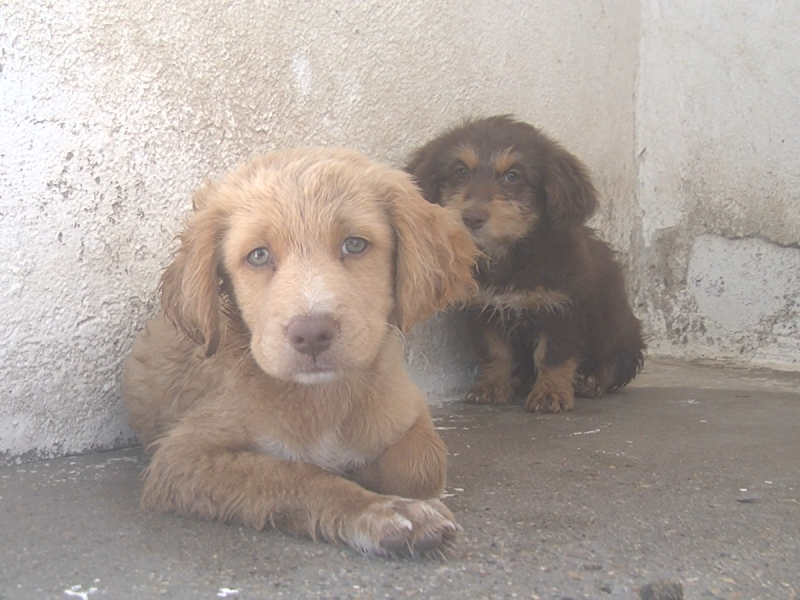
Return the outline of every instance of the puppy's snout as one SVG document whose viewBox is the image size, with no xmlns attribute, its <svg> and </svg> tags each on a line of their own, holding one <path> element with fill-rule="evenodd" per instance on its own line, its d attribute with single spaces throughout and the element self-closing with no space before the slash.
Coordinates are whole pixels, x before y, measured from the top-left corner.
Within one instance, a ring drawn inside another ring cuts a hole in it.
<svg viewBox="0 0 800 600">
<path fill-rule="evenodd" d="M 338 335 L 339 331 L 339 326 L 332 316 L 327 314 L 298 318 L 294 319 L 287 328 L 286 334 L 289 342 L 297 352 L 315 357 L 327 350 Z"/>
<path fill-rule="evenodd" d="M 487 210 L 481 207 L 474 206 L 465 210 L 462 215 L 462 221 L 469 229 L 474 231 L 479 229 L 489 220 L 489 214 Z"/>
</svg>

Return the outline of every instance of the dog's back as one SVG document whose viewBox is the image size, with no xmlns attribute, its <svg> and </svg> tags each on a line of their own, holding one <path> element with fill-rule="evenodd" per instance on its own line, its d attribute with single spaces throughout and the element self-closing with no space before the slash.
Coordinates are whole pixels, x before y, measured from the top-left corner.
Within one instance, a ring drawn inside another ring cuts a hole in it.
<svg viewBox="0 0 800 600">
<path fill-rule="evenodd" d="M 588 348 L 578 369 L 579 374 L 585 377 L 600 377 L 604 382 L 605 391 L 612 391 L 625 386 L 637 376 L 643 365 L 646 345 L 642 335 L 640 320 L 633 313 L 626 293 L 623 269 L 610 247 L 591 232 L 587 232 L 587 242 L 595 283 L 592 294 L 585 298 L 587 317 L 585 322 Z"/>
</svg>

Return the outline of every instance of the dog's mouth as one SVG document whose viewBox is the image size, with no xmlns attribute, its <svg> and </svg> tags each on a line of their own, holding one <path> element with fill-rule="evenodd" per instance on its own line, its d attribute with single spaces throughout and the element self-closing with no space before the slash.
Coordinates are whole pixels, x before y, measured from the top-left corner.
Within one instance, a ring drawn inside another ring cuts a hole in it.
<svg viewBox="0 0 800 600">
<path fill-rule="evenodd" d="M 387 334 L 375 335 L 382 331 L 375 327 L 372 320 L 365 319 L 365 323 L 358 323 L 359 327 L 349 327 L 327 347 L 320 343 L 314 348 L 308 348 L 298 339 L 292 340 L 280 329 L 254 333 L 251 339 L 251 350 L 256 362 L 267 375 L 283 381 L 301 384 L 324 384 L 349 378 L 353 372 L 359 372 L 370 368 L 380 351 Z"/>
<path fill-rule="evenodd" d="M 330 367 L 320 366 L 315 365 L 295 372 L 293 375 L 294 380 L 298 383 L 309 385 L 329 383 L 339 378 L 341 371 Z"/>
<path fill-rule="evenodd" d="M 473 240 L 480 250 L 488 257 L 492 259 L 497 259 L 501 258 L 507 253 L 509 248 L 513 242 L 507 239 L 499 239 L 495 237 L 488 231 L 486 227 L 482 227 L 479 229 L 470 231 Z"/>
</svg>

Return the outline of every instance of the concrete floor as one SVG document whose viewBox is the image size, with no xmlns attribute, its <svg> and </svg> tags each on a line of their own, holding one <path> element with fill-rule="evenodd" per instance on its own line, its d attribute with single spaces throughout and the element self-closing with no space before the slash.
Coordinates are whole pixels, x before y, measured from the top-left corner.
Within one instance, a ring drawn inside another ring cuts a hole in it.
<svg viewBox="0 0 800 600">
<path fill-rule="evenodd" d="M 146 463 L 139 449 L 59 459 L 0 469 L 0 598 L 369 598 L 512 598 L 678 598 L 800 598 L 800 375 L 650 361 L 644 374 L 627 391 L 597 400 L 578 400 L 575 411 L 566 415 L 532 415 L 516 407 L 480 407 L 451 403 L 434 407 L 437 424 L 451 451 L 447 502 L 466 531 L 448 562 L 373 559 L 339 547 L 234 526 L 142 512 L 138 507 L 139 475 Z"/>
</svg>

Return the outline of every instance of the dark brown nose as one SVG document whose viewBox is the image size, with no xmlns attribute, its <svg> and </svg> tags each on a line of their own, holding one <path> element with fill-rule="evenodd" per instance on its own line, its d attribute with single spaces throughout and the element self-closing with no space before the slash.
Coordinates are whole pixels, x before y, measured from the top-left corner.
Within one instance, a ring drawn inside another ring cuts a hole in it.
<svg viewBox="0 0 800 600">
<path fill-rule="evenodd" d="M 469 229 L 474 231 L 479 229 L 489 220 L 489 212 L 483 208 L 474 206 L 465 210 L 462 214 L 462 221 Z"/>
<path fill-rule="evenodd" d="M 296 318 L 290 323 L 286 332 L 287 338 L 295 350 L 303 354 L 309 355 L 315 358 L 322 353 L 326 351 L 337 336 L 339 331 L 338 325 L 330 314 Z"/>
</svg>

